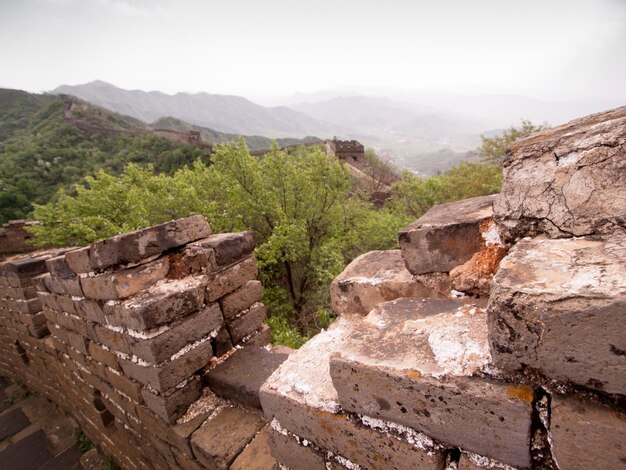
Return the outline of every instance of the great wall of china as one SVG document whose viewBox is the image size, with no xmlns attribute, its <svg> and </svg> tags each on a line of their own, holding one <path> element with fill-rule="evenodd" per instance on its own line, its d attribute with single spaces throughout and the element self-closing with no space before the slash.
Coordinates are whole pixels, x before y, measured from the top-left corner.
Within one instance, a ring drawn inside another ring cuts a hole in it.
<svg viewBox="0 0 626 470">
<path fill-rule="evenodd" d="M 0 375 L 20 381 L 70 414 L 85 433 L 123 468 L 298 469 L 612 469 L 626 468 L 626 111 L 625 107 L 575 120 L 518 141 L 506 156 L 502 193 L 438 206 L 399 233 L 397 250 L 371 252 L 356 258 L 331 285 L 331 299 L 339 319 L 297 351 L 271 346 L 251 233 L 212 234 L 210 224 L 199 215 L 103 240 L 86 247 L 40 251 L 11 258 L 0 264 Z"/>
</svg>

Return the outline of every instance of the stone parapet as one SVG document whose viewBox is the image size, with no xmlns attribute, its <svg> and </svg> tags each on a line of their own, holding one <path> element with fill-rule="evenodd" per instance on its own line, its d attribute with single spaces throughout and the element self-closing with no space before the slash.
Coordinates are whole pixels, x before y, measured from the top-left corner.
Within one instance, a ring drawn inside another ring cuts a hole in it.
<svg viewBox="0 0 626 470">
<path fill-rule="evenodd" d="M 22 381 L 73 414 L 86 434 L 124 468 L 190 468 L 210 464 L 211 468 L 229 468 L 264 425 L 260 413 L 240 406 L 239 390 L 220 390 L 220 398 L 206 385 L 205 374 L 234 353 L 269 344 L 269 329 L 264 323 L 266 311 L 261 301 L 263 288 L 256 279 L 257 269 L 253 254 L 254 240 L 252 233 L 212 234 L 206 219 L 196 216 L 118 236 L 79 249 L 51 250 L 17 257 L 0 264 L 0 372 Z M 276 367 L 286 356 L 264 350 L 268 367 Z M 229 428 L 240 427 L 249 422 L 246 432 L 230 439 Z M 257 378 L 247 388 L 251 394 L 261 386 Z"/>
</svg>

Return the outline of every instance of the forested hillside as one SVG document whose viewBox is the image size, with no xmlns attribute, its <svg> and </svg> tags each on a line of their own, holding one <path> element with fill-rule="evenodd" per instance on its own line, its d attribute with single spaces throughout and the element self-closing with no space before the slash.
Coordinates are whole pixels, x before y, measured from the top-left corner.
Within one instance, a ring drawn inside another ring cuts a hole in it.
<svg viewBox="0 0 626 470">
<path fill-rule="evenodd" d="M 74 184 L 84 182 L 84 177 L 102 169 L 113 174 L 119 174 L 129 162 L 143 165 L 152 164 L 156 171 L 170 173 L 199 159 L 207 164 L 210 159 L 211 145 L 193 146 L 150 134 L 152 127 L 134 118 L 117 114 L 75 99 L 72 108 L 73 121 L 65 118 L 65 98 L 52 95 L 38 95 L 16 90 L 0 89 L 0 223 L 30 216 L 33 203 L 40 204 L 48 202 L 60 187 L 71 191 Z M 182 131 L 197 130 L 208 144 L 231 142 L 240 139 L 238 135 L 221 133 L 173 119 L 165 118 L 154 127 Z M 267 137 L 243 136 L 246 143 L 251 149 L 268 149 L 273 141 Z M 284 145 L 302 142 L 295 139 L 280 139 L 279 144 Z M 110 132 L 87 131 L 86 127 L 114 131 Z M 80 128 L 75 125 L 76 120 L 87 125 Z M 316 138 L 307 138 L 307 142 Z"/>
</svg>

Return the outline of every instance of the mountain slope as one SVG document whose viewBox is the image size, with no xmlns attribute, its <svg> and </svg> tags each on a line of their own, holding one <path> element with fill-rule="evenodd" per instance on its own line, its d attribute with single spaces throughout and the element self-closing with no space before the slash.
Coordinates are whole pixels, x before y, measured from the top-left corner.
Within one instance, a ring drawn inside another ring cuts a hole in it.
<svg viewBox="0 0 626 470">
<path fill-rule="evenodd" d="M 152 122 L 164 117 L 170 116 L 199 126 L 206 127 L 222 132 L 238 134 L 255 134 L 272 137 L 298 137 L 315 134 L 331 134 L 334 127 L 293 110 L 283 107 L 263 107 L 241 97 L 203 93 L 192 94 L 182 93 L 171 95 L 159 92 L 147 92 L 136 90 L 125 90 L 101 81 L 95 81 L 86 84 L 74 86 L 62 85 L 52 92 L 58 94 L 69 94 L 114 111 L 148 122 Z"/>
</svg>

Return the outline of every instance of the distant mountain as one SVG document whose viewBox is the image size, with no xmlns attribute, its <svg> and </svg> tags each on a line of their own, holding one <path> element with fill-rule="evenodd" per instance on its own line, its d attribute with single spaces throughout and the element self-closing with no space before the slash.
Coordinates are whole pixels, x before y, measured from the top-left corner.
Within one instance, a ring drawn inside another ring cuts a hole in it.
<svg viewBox="0 0 626 470">
<path fill-rule="evenodd" d="M 425 173 L 443 170 L 469 157 L 467 152 L 476 148 L 480 143 L 480 133 L 488 127 L 484 120 L 428 105 L 397 101 L 382 97 L 356 96 L 334 98 L 318 102 L 307 102 L 289 105 L 293 109 L 320 120 L 344 126 L 352 129 L 351 136 L 358 139 L 365 144 L 395 156 L 397 165 Z"/>
<path fill-rule="evenodd" d="M 326 135 L 336 131 L 334 127 L 285 107 L 263 107 L 241 97 L 236 96 L 201 93 L 192 94 L 182 93 L 171 95 L 156 91 L 148 92 L 137 90 L 125 90 L 101 81 L 96 81 L 85 84 L 74 86 L 63 85 L 52 91 L 56 94 L 69 94 L 116 112 L 134 117 L 148 123 L 152 122 L 164 117 L 173 117 L 196 125 L 213 129 L 217 131 L 236 134 L 254 134 L 269 137 L 301 137 L 307 135 Z"/>
</svg>

